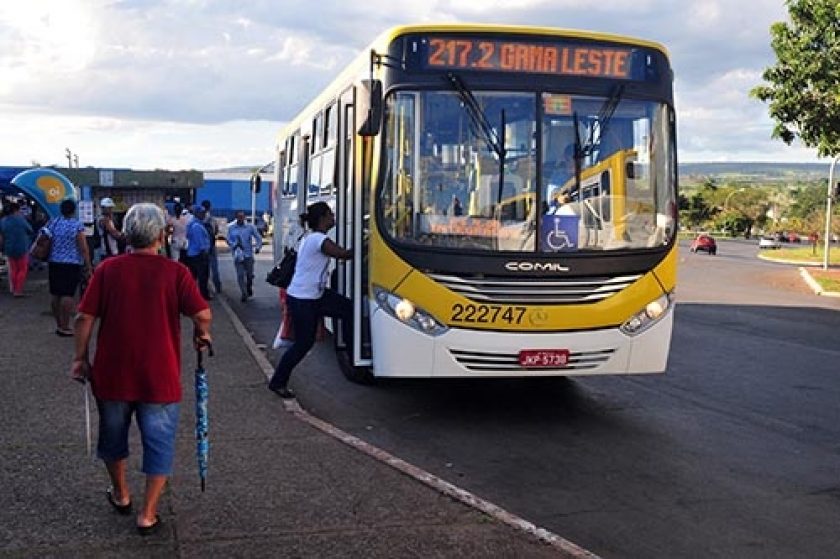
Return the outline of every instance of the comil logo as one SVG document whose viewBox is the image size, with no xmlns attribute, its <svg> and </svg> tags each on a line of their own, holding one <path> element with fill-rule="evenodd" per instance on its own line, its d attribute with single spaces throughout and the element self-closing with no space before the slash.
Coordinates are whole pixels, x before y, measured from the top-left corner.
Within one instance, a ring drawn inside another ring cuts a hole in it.
<svg viewBox="0 0 840 559">
<path fill-rule="evenodd" d="M 545 271 L 556 272 L 568 272 L 569 268 L 559 263 L 546 262 L 510 261 L 505 264 L 505 268 L 510 271 L 519 272 L 531 272 L 536 271 L 541 272 Z"/>
</svg>

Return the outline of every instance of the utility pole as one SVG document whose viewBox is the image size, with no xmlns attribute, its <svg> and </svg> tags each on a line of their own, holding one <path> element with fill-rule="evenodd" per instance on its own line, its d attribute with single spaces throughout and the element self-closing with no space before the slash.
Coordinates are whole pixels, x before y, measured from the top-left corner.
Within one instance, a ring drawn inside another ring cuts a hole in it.
<svg viewBox="0 0 840 559">
<path fill-rule="evenodd" d="M 840 154 L 833 159 L 830 167 L 827 191 L 826 212 L 825 234 L 824 241 L 824 252 L 823 269 L 828 270 L 830 261 L 829 257 L 831 237 L 832 200 L 834 192 L 834 170 L 837 163 L 840 158 Z"/>
<path fill-rule="evenodd" d="M 75 167 L 78 168 L 79 168 L 79 158 L 78 154 L 74 154 L 73 159 L 74 159 Z"/>
<path fill-rule="evenodd" d="M 72 159 L 73 155 L 70 149 L 69 148 L 65 148 L 65 156 L 67 157 L 68 163 L 68 168 L 72 168 Z"/>
</svg>

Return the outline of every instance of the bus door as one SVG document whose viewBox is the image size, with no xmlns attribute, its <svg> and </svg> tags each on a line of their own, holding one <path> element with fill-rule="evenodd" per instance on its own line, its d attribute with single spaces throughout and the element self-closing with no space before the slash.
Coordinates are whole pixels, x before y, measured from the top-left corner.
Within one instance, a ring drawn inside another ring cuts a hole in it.
<svg viewBox="0 0 840 559">
<path fill-rule="evenodd" d="M 340 246 L 353 250 L 354 256 L 350 261 L 338 261 L 337 292 L 351 300 L 353 311 L 353 340 L 343 340 L 340 328 L 335 331 L 337 350 L 346 351 L 350 364 L 356 367 L 366 367 L 371 365 L 370 335 L 367 300 L 367 247 L 365 227 L 367 223 L 365 214 L 367 205 L 364 195 L 364 190 L 356 180 L 356 151 L 360 148 L 356 144 L 356 130 L 354 92 L 351 88 L 341 98 L 340 154 L 336 208 L 337 233 L 336 240 Z"/>
</svg>

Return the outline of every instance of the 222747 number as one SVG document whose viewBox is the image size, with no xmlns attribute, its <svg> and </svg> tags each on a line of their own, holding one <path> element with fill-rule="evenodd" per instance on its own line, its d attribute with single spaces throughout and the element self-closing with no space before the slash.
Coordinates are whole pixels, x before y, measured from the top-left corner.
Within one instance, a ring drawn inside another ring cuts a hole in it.
<svg viewBox="0 0 840 559">
<path fill-rule="evenodd" d="M 452 312 L 451 321 L 463 323 L 476 323 L 485 324 L 494 323 L 498 320 L 511 324 L 521 324 L 523 318 L 525 314 L 526 308 L 517 306 L 483 305 L 463 304 L 457 303 L 452 306 Z"/>
</svg>

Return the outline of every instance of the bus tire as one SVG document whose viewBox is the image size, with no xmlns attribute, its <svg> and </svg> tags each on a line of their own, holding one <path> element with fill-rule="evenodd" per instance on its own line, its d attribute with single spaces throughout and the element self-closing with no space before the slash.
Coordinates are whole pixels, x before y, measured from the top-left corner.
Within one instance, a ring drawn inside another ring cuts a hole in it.
<svg viewBox="0 0 840 559">
<path fill-rule="evenodd" d="M 342 373 L 346 379 L 354 383 L 364 385 L 373 385 L 375 382 L 375 377 L 369 367 L 358 367 L 353 365 L 349 355 L 346 350 L 342 350 L 336 349 L 336 357 Z"/>
</svg>

